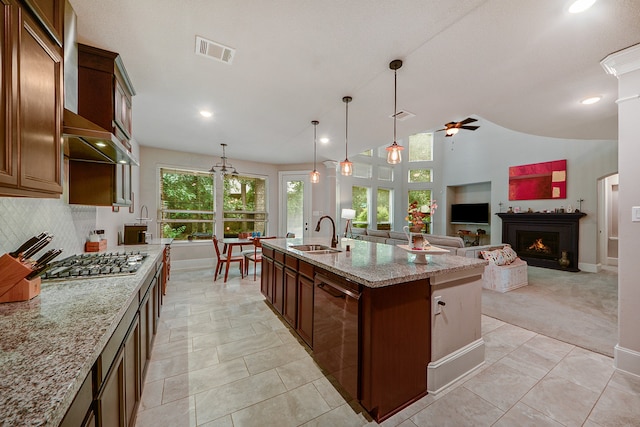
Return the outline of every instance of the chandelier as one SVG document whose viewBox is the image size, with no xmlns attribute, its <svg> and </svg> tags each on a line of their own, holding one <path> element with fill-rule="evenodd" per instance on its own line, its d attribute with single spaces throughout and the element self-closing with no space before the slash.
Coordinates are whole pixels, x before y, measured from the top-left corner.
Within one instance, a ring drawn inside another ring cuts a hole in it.
<svg viewBox="0 0 640 427">
<path fill-rule="evenodd" d="M 223 150 L 223 154 L 221 158 L 221 162 L 214 164 L 208 172 L 212 175 L 219 171 L 222 175 L 232 174 L 230 175 L 238 175 L 238 173 L 231 163 L 227 162 L 226 152 L 225 151 L 226 143 L 221 143 L 222 148 Z"/>
</svg>

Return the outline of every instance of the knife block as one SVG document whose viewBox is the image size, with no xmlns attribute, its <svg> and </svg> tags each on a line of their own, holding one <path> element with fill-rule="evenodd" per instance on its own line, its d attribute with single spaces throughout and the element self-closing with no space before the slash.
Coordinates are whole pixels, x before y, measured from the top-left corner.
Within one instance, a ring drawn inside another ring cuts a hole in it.
<svg viewBox="0 0 640 427">
<path fill-rule="evenodd" d="M 5 302 L 10 302 L 25 301 L 31 299 L 40 294 L 41 288 L 41 281 L 40 277 L 30 280 L 25 279 L 33 270 L 7 254 L 0 256 L 0 303 Z"/>
</svg>

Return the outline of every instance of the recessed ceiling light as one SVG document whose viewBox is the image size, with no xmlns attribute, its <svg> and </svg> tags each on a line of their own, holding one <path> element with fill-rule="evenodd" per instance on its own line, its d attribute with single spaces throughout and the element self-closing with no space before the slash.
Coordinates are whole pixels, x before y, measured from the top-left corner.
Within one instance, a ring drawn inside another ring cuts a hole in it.
<svg viewBox="0 0 640 427">
<path fill-rule="evenodd" d="M 594 97 L 589 97 L 584 99 L 580 101 L 581 104 L 586 105 L 590 105 L 598 102 L 603 98 L 600 96 L 592 96 Z"/>
<path fill-rule="evenodd" d="M 571 13 L 575 14 L 580 13 L 592 7 L 596 0 L 577 0 L 572 3 L 568 10 L 570 14 Z"/>
<path fill-rule="evenodd" d="M 200 113 L 200 115 L 206 118 L 212 117 L 213 113 L 209 111 L 203 110 L 201 110 Z"/>
<path fill-rule="evenodd" d="M 330 139 L 326 137 L 322 137 L 321 139 L 320 137 L 320 142 L 325 144 L 329 142 L 330 140 Z"/>
</svg>

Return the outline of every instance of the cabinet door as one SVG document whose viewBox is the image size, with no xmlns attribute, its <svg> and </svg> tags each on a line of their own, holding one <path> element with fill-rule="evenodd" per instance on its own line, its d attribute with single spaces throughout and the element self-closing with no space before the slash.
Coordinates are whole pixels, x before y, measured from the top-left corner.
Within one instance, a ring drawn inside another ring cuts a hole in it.
<svg viewBox="0 0 640 427">
<path fill-rule="evenodd" d="M 136 414 L 136 410 L 140 399 L 140 347 L 139 336 L 140 332 L 139 323 L 137 316 L 130 329 L 124 344 L 125 399 L 125 407 L 127 426 L 133 426 L 133 422 Z"/>
<path fill-rule="evenodd" d="M 314 285 L 313 281 L 299 274 L 298 279 L 298 299 L 297 322 L 297 326 L 296 330 L 301 338 L 311 347 L 313 343 L 313 316 L 314 312 L 313 307 Z"/>
<path fill-rule="evenodd" d="M 59 48 L 51 41 L 31 15 L 23 10 L 20 37 L 18 74 L 20 97 L 19 117 L 20 175 L 20 188 L 58 194 L 62 194 L 61 174 L 62 77 L 62 59 Z"/>
<path fill-rule="evenodd" d="M 273 305 L 276 310 L 281 314 L 283 313 L 283 309 L 284 297 L 283 293 L 284 273 L 284 266 L 278 263 L 274 263 L 274 267 L 273 300 Z"/>
<path fill-rule="evenodd" d="M 13 26 L 17 27 L 16 19 L 17 15 L 17 6 L 8 4 L 0 3 L 2 10 L 2 18 L 0 22 L 0 101 L 0 185 L 16 187 L 18 183 L 18 174 L 17 165 L 18 157 L 16 125 L 15 117 L 17 94 L 15 72 L 11 69 L 14 65 L 12 54 L 17 36 L 9 32 Z"/>
<path fill-rule="evenodd" d="M 144 296 L 140 305 L 139 316 L 140 328 L 139 326 L 140 340 L 140 366 L 141 380 L 139 385 L 141 392 L 144 384 L 143 380 L 146 372 L 152 344 L 153 330 L 152 331 L 153 320 L 149 314 L 150 311 L 153 312 L 152 303 L 153 299 L 150 298 L 152 290 L 149 290 Z"/>
<path fill-rule="evenodd" d="M 298 276 L 297 272 L 285 267 L 284 274 L 284 291 L 283 316 L 288 323 L 295 329 L 297 326 L 297 280 Z"/>
<path fill-rule="evenodd" d="M 114 202 L 114 191 L 116 184 L 116 172 L 115 165 L 109 164 L 69 160 L 69 203 L 96 206 L 112 206 Z"/>
<path fill-rule="evenodd" d="M 116 123 L 129 139 L 131 136 L 131 101 L 130 97 L 126 92 L 117 78 L 115 84 L 115 94 L 114 105 L 115 109 L 114 114 L 114 118 Z"/>
<path fill-rule="evenodd" d="M 55 39 L 57 44 L 62 45 L 63 35 L 64 7 L 64 0 L 29 0 L 28 5 L 34 12 L 41 24 L 45 26 L 47 32 Z"/>
<path fill-rule="evenodd" d="M 125 426 L 125 402 L 124 383 L 125 379 L 124 362 L 124 352 L 120 351 L 113 364 L 112 368 L 107 377 L 97 400 L 97 415 L 100 427 L 120 427 Z"/>
<path fill-rule="evenodd" d="M 273 298 L 272 297 L 273 283 L 274 263 L 272 259 L 264 256 L 263 253 L 261 272 L 261 293 L 266 297 L 267 301 L 272 302 Z"/>
<path fill-rule="evenodd" d="M 115 164 L 116 173 L 115 192 L 114 200 L 116 205 L 123 206 L 127 206 L 131 205 L 131 166 L 123 164 Z"/>
</svg>

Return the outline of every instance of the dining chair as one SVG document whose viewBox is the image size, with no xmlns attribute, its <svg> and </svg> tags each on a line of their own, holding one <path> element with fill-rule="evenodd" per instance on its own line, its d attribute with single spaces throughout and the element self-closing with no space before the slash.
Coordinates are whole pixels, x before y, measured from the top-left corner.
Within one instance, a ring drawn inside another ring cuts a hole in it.
<svg viewBox="0 0 640 427">
<path fill-rule="evenodd" d="M 216 238 L 215 234 L 212 238 L 217 258 L 216 271 L 215 269 L 214 281 L 216 281 L 218 275 L 221 272 L 223 265 L 226 265 L 224 280 L 225 283 L 228 277 L 229 265 L 233 262 L 239 262 L 240 271 L 242 279 L 244 276 L 244 257 L 240 255 L 233 256 L 229 257 L 227 253 L 221 254 L 219 249 L 217 236 Z"/>
<path fill-rule="evenodd" d="M 253 252 L 245 251 L 244 255 L 245 259 L 245 275 L 248 275 L 248 267 L 250 262 L 254 262 L 254 281 L 258 278 L 256 273 L 257 269 L 257 263 L 262 263 L 262 245 L 261 240 L 270 239 L 275 239 L 277 236 L 270 236 L 268 237 L 255 238 L 253 241 L 254 248 Z"/>
</svg>

